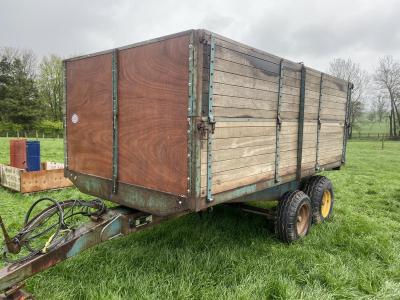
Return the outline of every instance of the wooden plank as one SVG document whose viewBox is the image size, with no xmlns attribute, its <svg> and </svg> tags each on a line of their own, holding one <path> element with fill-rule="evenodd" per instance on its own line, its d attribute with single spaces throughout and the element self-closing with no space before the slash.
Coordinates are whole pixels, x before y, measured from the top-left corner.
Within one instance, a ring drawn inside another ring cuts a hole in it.
<svg viewBox="0 0 400 300">
<path fill-rule="evenodd" d="M 119 137 L 120 141 L 119 170 L 119 178 L 121 182 L 142 186 L 147 188 L 179 195 L 187 195 L 188 186 L 187 181 L 188 176 L 187 147 L 188 140 L 187 133 L 188 125 L 187 121 L 188 109 L 188 79 L 189 36 L 181 36 L 157 43 L 124 50 L 120 52 L 119 105 Z"/>
<path fill-rule="evenodd" d="M 343 84 L 347 85 L 347 81 L 344 80 L 336 77 L 334 77 L 328 74 L 324 73 L 324 75 L 325 79 L 329 80 L 333 82 L 337 82 L 339 84 Z M 319 78 L 320 78 L 321 74 L 321 72 L 308 67 L 307 68 L 307 73 L 308 77 L 312 77 L 313 76 Z"/>
<path fill-rule="evenodd" d="M 21 169 L 1 164 L 0 167 L 0 181 L 1 185 L 8 188 L 16 191 L 20 191 L 21 189 L 21 174 L 23 171 L 23 169 Z"/>
<path fill-rule="evenodd" d="M 21 172 L 21 193 L 28 193 L 41 191 L 69 187 L 73 185 L 69 179 L 64 177 L 64 169 L 55 169 L 51 170 L 44 170 L 32 172 Z"/>
<path fill-rule="evenodd" d="M 251 87 L 247 87 L 231 85 L 230 84 L 214 82 L 214 95 L 223 95 L 232 97 L 236 97 L 252 99 L 263 100 L 276 101 L 278 96 L 277 89 L 275 91 L 261 90 L 255 89 Z M 293 103 L 298 103 L 299 99 L 299 95 L 296 93 L 292 94 L 292 90 L 283 89 L 282 93 L 283 97 L 282 98 L 282 102 Z M 208 95 L 208 90 L 204 90 L 205 94 L 203 95 Z"/>
<path fill-rule="evenodd" d="M 233 41 L 221 36 L 217 36 L 216 40 L 217 46 L 232 50 L 245 55 L 248 59 L 250 63 L 256 67 L 259 67 L 261 63 L 260 61 L 272 63 L 277 67 L 271 66 L 268 71 L 278 73 L 278 66 L 280 62 L 281 58 L 263 51 L 259 50 L 237 42 Z M 293 70 L 295 72 L 301 70 L 301 65 L 297 63 L 294 63 L 288 60 L 285 60 L 286 68 Z"/>
<path fill-rule="evenodd" d="M 241 108 L 229 107 L 214 107 L 214 116 L 217 117 L 245 118 L 255 118 L 274 119 L 276 116 L 276 112 L 270 110 L 256 109 Z M 281 111 L 281 118 L 294 119 L 298 118 L 298 112 L 294 111 Z"/>
<path fill-rule="evenodd" d="M 218 71 L 215 71 L 214 76 L 214 82 L 244 87 L 255 89 L 263 90 L 278 93 L 278 84 L 267 81 L 261 80 L 254 78 L 247 77 L 235 74 Z M 300 88 L 284 85 L 282 91 L 284 94 L 299 95 Z"/>
<path fill-rule="evenodd" d="M 68 164 L 69 169 L 80 173 L 93 175 L 105 178 L 112 178 L 112 172 L 112 81 L 111 77 L 112 59 L 111 54 L 105 54 L 78 60 L 70 61 L 66 62 L 67 82 L 66 92 L 67 96 L 67 122 Z"/>
<path fill-rule="evenodd" d="M 279 79 L 278 74 L 272 73 L 267 71 L 243 64 L 243 57 L 239 55 L 233 58 L 224 56 L 221 52 L 217 51 L 216 55 L 215 66 L 216 70 L 239 75 L 251 78 L 254 78 L 274 83 L 278 83 Z M 285 72 L 284 68 L 284 84 L 290 86 L 296 87 L 300 87 L 300 80 L 296 78 L 291 77 L 292 73 L 290 72 Z M 227 49 L 221 48 L 225 51 Z M 231 59 L 235 59 L 236 57 L 236 61 Z"/>
</svg>

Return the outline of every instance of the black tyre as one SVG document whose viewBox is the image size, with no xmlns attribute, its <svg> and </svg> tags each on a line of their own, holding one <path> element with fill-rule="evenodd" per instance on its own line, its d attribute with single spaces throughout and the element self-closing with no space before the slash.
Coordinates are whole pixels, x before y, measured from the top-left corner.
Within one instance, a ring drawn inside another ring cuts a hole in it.
<svg viewBox="0 0 400 300">
<path fill-rule="evenodd" d="M 327 177 L 321 176 L 313 176 L 306 182 L 302 190 L 309 196 L 311 200 L 313 213 L 312 214 L 312 221 L 317 224 L 323 222 L 331 216 L 332 214 L 334 202 L 334 196 L 333 187 L 331 181 Z"/>
<path fill-rule="evenodd" d="M 308 196 L 303 192 L 299 190 L 285 193 L 278 204 L 277 211 L 277 217 L 275 223 L 275 231 L 278 238 L 287 243 L 293 242 L 306 235 L 309 231 L 311 224 L 311 219 L 312 211 L 311 202 Z"/>
</svg>

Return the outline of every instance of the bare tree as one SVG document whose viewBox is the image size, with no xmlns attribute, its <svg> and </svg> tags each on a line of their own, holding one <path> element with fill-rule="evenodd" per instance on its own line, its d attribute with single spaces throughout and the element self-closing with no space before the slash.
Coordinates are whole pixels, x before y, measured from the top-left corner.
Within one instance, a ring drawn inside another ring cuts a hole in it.
<svg viewBox="0 0 400 300">
<path fill-rule="evenodd" d="M 381 123 L 384 117 L 387 115 L 388 111 L 388 101 L 381 95 L 379 95 L 375 100 L 373 103 L 373 108 L 376 114 L 378 121 Z"/>
<path fill-rule="evenodd" d="M 378 87 L 387 94 L 390 101 L 390 136 L 398 136 L 397 125 L 400 129 L 400 119 L 399 110 L 398 106 L 400 101 L 399 97 L 400 93 L 400 63 L 394 60 L 392 56 L 385 56 L 379 60 L 379 65 L 375 73 L 374 78 L 376 82 Z"/>
<path fill-rule="evenodd" d="M 353 83 L 354 87 L 350 104 L 349 127 L 349 136 L 351 139 L 353 126 L 355 125 L 361 116 L 362 112 L 366 99 L 365 93 L 369 82 L 369 77 L 366 71 L 362 70 L 359 64 L 354 62 L 350 59 L 337 58 L 330 62 L 329 73 L 332 75 Z"/>
<path fill-rule="evenodd" d="M 50 116 L 53 121 L 62 121 L 62 110 L 63 88 L 63 71 L 62 60 L 59 56 L 51 55 L 47 57 L 44 57 L 39 67 L 39 74 L 37 82 L 41 99 L 48 111 L 48 116 Z"/>
<path fill-rule="evenodd" d="M 37 72 L 37 58 L 33 51 L 29 49 L 21 49 L 9 47 L 2 47 L 4 48 L 0 48 L 0 56 L 7 58 L 9 61 L 13 61 L 17 59 L 20 60 L 23 68 L 24 73 L 31 79 L 35 79 Z"/>
</svg>

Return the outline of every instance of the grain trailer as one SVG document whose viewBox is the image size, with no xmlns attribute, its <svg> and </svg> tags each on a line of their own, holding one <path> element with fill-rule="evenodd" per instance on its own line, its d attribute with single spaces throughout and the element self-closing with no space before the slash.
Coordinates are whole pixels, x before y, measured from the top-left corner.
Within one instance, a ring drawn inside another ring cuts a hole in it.
<svg viewBox="0 0 400 300">
<path fill-rule="evenodd" d="M 338 169 L 345 163 L 348 123 L 352 84 L 324 73 L 237 42 L 206 30 L 191 30 L 111 50 L 64 60 L 65 138 L 65 174 L 81 192 L 120 204 L 117 212 L 103 207 L 97 202 L 88 205 L 96 210 L 97 218 L 90 226 L 97 230 L 76 231 L 46 253 L 38 253 L 27 261 L 19 262 L 20 269 L 35 262 L 36 268 L 22 274 L 18 280 L 7 278 L 8 272 L 0 272 L 0 289 L 10 288 L 15 283 L 95 244 L 115 236 L 139 230 L 166 219 L 192 212 L 200 212 L 222 203 L 237 204 L 244 210 L 274 218 L 277 236 L 286 242 L 292 242 L 308 233 L 311 223 L 320 223 L 331 216 L 334 198 L 332 183 L 327 178 L 316 174 L 322 170 Z M 250 206 L 246 202 L 279 199 L 276 210 L 270 211 Z M 53 213 L 73 204 L 53 204 Z M 82 237 L 87 242 L 79 248 L 76 244 Z"/>
</svg>

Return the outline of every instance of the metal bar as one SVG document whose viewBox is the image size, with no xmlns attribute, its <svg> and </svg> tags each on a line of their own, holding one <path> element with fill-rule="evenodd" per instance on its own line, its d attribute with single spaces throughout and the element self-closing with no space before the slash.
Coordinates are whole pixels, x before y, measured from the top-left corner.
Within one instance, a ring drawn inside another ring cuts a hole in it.
<svg viewBox="0 0 400 300">
<path fill-rule="evenodd" d="M 302 174 L 302 157 L 303 153 L 304 121 L 305 96 L 306 73 L 306 69 L 304 65 L 303 64 L 301 71 L 301 82 L 300 91 L 299 112 L 298 129 L 297 158 L 297 162 L 296 179 L 300 182 Z"/>
<path fill-rule="evenodd" d="M 207 72 L 204 67 L 206 62 L 204 54 L 207 50 L 205 44 L 204 45 L 205 39 L 204 33 L 200 30 L 196 30 L 194 40 L 195 70 L 194 81 L 196 92 L 196 98 L 193 106 L 194 110 L 192 121 L 193 133 L 192 132 L 193 139 L 192 160 L 193 164 L 192 171 L 192 197 L 191 201 L 192 205 L 192 211 L 198 211 L 201 201 L 201 152 L 201 132 L 197 131 L 197 125 L 201 121 L 203 102 L 208 102 L 208 98 L 203 97 L 203 86 L 205 85 L 203 81 L 203 75 L 208 73 Z"/>
<path fill-rule="evenodd" d="M 188 72 L 189 81 L 188 84 L 188 106 L 187 129 L 188 140 L 187 157 L 188 166 L 187 185 L 187 191 L 188 197 L 191 193 L 192 187 L 192 182 L 191 178 L 192 174 L 192 167 L 193 153 L 192 149 L 193 145 L 192 146 L 193 141 L 192 136 L 193 128 L 192 128 L 194 112 L 194 108 L 195 94 L 196 94 L 194 81 L 195 77 L 195 70 L 194 63 L 195 65 L 194 46 L 193 42 L 194 40 L 194 33 L 192 32 L 189 38 L 188 53 L 189 53 L 188 64 L 189 69 Z"/>
<path fill-rule="evenodd" d="M 343 137 L 342 156 L 341 162 L 344 164 L 346 160 L 346 152 L 349 129 L 349 117 L 350 111 L 351 95 L 353 86 L 349 81 L 348 83 L 347 98 L 346 105 L 345 120 Z"/>
<path fill-rule="evenodd" d="M 319 158 L 319 151 L 320 137 L 320 133 L 321 125 L 322 125 L 320 117 L 321 111 L 322 94 L 323 88 L 323 73 L 321 73 L 320 82 L 319 101 L 318 108 L 317 127 L 317 132 L 316 151 L 316 160 L 315 169 L 316 171 L 320 171 Z"/>
<path fill-rule="evenodd" d="M 118 177 L 118 157 L 119 153 L 118 144 L 118 50 L 114 49 L 112 53 L 112 96 L 113 118 L 113 148 L 112 161 L 113 159 L 112 166 L 112 180 L 113 184 L 112 189 L 112 193 L 115 194 L 117 193 Z"/>
<path fill-rule="evenodd" d="M 97 221 L 92 221 L 73 231 L 56 247 L 43 254 L 39 254 L 24 262 L 11 265 L 0 270 L 0 291 L 6 290 L 12 287 L 35 274 L 43 271 L 67 259 L 72 257 L 89 248 L 110 239 L 138 231 L 158 223 L 163 219 L 152 216 L 138 211 L 125 208 L 115 208 L 108 211 Z"/>
<path fill-rule="evenodd" d="M 299 181 L 295 180 L 291 180 L 291 181 L 270 186 L 270 187 L 262 189 L 258 191 L 253 191 L 249 193 L 241 195 L 241 196 L 234 199 L 229 203 L 244 202 L 260 201 L 275 200 L 279 200 L 284 193 L 298 189 L 300 185 Z"/>
<path fill-rule="evenodd" d="M 63 139 L 64 147 L 64 170 L 68 170 L 68 154 L 67 133 L 67 63 L 64 59 L 63 64 L 63 117 L 64 141 Z"/>
<path fill-rule="evenodd" d="M 210 55 L 209 78 L 209 86 L 208 109 L 208 121 L 211 126 L 212 127 L 215 122 L 213 111 L 213 91 L 214 71 L 215 49 L 215 40 L 213 35 L 211 35 L 210 48 Z M 213 202 L 212 189 L 212 157 L 213 135 L 213 129 L 209 128 L 207 132 L 208 143 L 207 144 L 207 202 Z"/>
<path fill-rule="evenodd" d="M 246 212 L 263 216 L 267 218 L 268 219 L 275 219 L 275 214 L 273 210 L 271 209 L 267 209 L 259 207 L 249 205 L 240 203 L 239 206 L 242 211 Z"/>
<path fill-rule="evenodd" d="M 278 93 L 277 106 L 276 127 L 276 136 L 275 163 L 275 170 L 274 175 L 275 181 L 276 183 L 280 182 L 279 176 L 280 156 L 280 134 L 282 122 L 281 117 L 281 100 L 282 96 L 283 76 L 283 59 L 280 60 L 279 72 Z"/>
<path fill-rule="evenodd" d="M 112 180 L 95 176 L 80 173 L 69 170 L 67 172 L 67 176 L 81 192 L 87 194 L 104 199 L 108 199 L 113 202 L 124 206 L 133 208 L 161 216 L 165 216 L 178 213 L 189 209 L 187 201 L 184 198 L 168 193 L 152 190 L 139 186 L 128 184 L 121 182 L 118 185 L 118 193 L 109 197 L 112 192 Z"/>
</svg>

